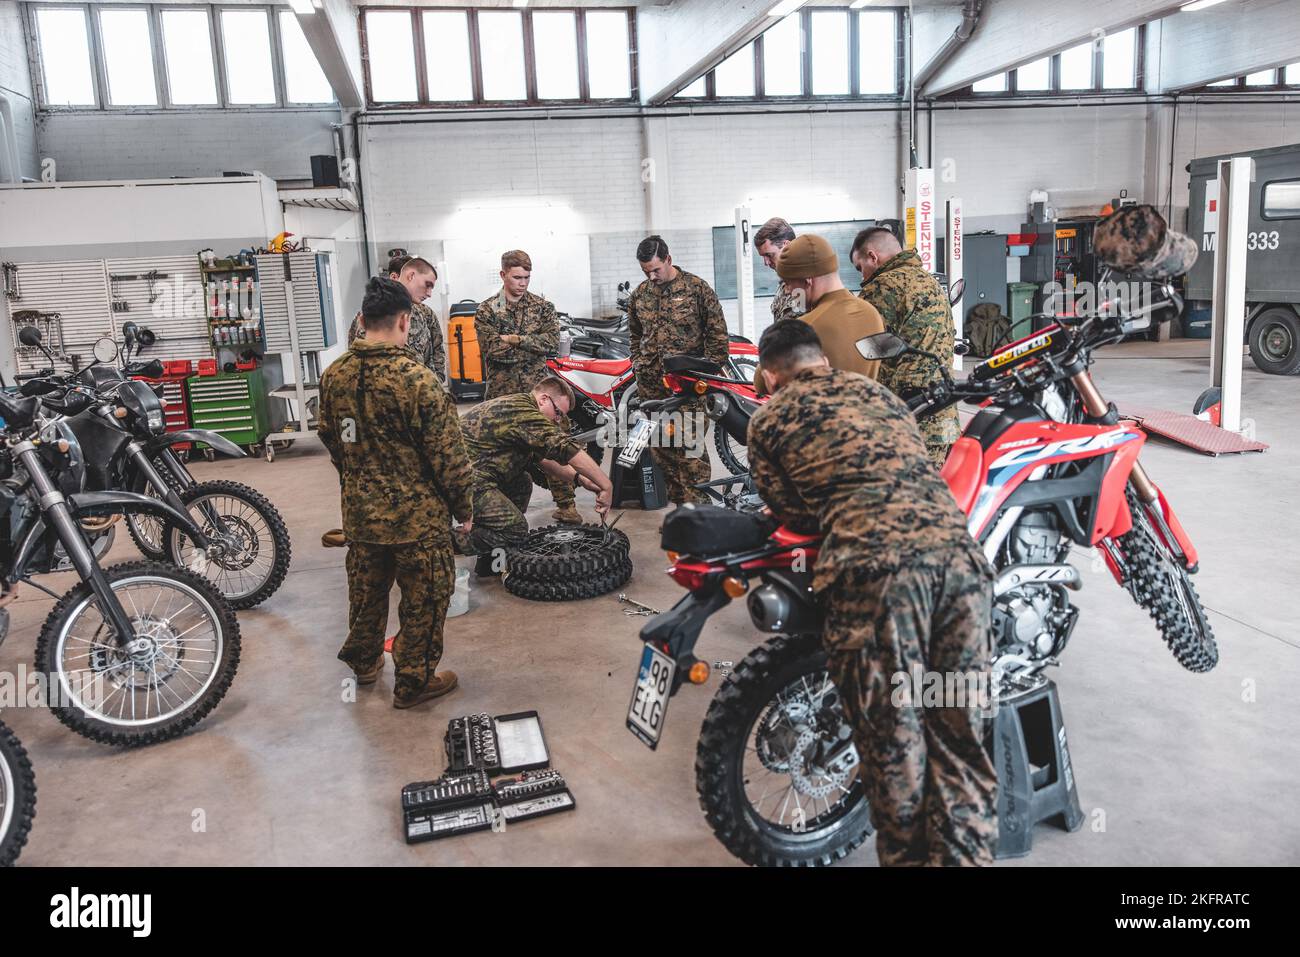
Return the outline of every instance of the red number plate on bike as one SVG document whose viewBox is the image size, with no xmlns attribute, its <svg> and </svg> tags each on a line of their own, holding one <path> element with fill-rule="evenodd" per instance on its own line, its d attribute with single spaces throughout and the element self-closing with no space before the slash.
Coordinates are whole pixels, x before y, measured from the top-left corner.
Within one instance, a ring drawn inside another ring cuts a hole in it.
<svg viewBox="0 0 1300 957">
<path fill-rule="evenodd" d="M 627 718 L 627 728 L 645 744 L 652 749 L 656 749 L 664 724 L 676 666 L 674 661 L 647 643 L 644 648 L 639 665 L 637 678 Z"/>
</svg>

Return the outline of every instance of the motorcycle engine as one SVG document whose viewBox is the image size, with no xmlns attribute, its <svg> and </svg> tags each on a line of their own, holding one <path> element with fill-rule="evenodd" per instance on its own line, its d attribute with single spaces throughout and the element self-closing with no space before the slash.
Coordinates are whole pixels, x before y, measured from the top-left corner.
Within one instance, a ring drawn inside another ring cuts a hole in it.
<svg viewBox="0 0 1300 957">
<path fill-rule="evenodd" d="M 1009 538 L 1009 546 L 1013 560 L 1018 564 L 1050 564 L 1058 561 L 1062 545 L 1060 532 L 1056 525 L 1056 517 L 1047 512 L 1031 511 L 1025 513 L 1017 523 Z"/>
</svg>

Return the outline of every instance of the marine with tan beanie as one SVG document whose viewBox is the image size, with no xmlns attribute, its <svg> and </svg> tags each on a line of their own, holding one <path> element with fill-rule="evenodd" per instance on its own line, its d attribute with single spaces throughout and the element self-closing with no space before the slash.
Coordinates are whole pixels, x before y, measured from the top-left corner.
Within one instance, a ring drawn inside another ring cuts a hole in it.
<svg viewBox="0 0 1300 957">
<path fill-rule="evenodd" d="M 777 261 L 776 269 L 785 286 L 792 291 L 800 290 L 811 309 L 801 318 L 814 328 L 832 368 L 858 373 L 873 379 L 877 377 L 879 362 L 864 360 L 855 345 L 859 339 L 884 331 L 884 322 L 875 307 L 861 299 L 845 288 L 838 272 L 838 257 L 826 238 L 805 233 L 786 245 Z M 766 394 L 760 371 L 755 373 L 755 386 L 760 395 Z"/>
</svg>

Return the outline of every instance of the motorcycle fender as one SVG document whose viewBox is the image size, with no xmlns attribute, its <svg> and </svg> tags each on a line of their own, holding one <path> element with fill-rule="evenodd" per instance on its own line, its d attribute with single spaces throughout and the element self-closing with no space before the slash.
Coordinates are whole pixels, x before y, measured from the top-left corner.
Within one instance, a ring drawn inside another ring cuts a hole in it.
<svg viewBox="0 0 1300 957">
<path fill-rule="evenodd" d="M 1104 538 L 1116 538 L 1128 532 L 1132 526 L 1132 519 L 1125 492 L 1134 466 L 1144 443 L 1144 437 L 1116 447 L 1114 458 L 1101 482 L 1097 512 L 1090 545 L 1096 546 Z"/>
<path fill-rule="evenodd" d="M 166 433 L 154 437 L 144 444 L 145 453 L 151 457 L 160 450 L 180 443 L 199 442 L 205 443 L 218 452 L 225 455 L 238 458 L 246 457 L 246 453 L 237 445 L 217 433 L 205 430 L 184 430 Z"/>
<path fill-rule="evenodd" d="M 673 659 L 677 666 L 670 697 L 677 693 L 689 669 L 683 666 L 683 659 L 691 656 L 704 624 L 714 613 L 732 600 L 719 586 L 706 591 L 689 592 L 676 603 L 673 608 L 654 617 L 642 628 L 639 636 L 642 641 L 653 644 L 657 649 Z"/>
<path fill-rule="evenodd" d="M 116 490 L 106 491 L 82 492 L 68 498 L 68 505 L 76 516 L 110 515 L 120 513 L 145 513 L 166 521 L 170 520 L 177 525 L 200 546 L 207 546 L 208 540 L 187 513 L 178 510 L 159 499 L 138 493 Z"/>
</svg>

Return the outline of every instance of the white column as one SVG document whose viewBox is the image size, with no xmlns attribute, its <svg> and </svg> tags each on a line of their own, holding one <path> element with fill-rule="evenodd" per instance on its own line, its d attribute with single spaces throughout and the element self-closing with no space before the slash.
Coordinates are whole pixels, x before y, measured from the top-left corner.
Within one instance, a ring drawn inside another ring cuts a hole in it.
<svg viewBox="0 0 1300 957">
<path fill-rule="evenodd" d="M 905 182 L 905 247 L 911 247 L 916 249 L 926 270 L 935 273 L 935 234 L 936 210 L 933 168 L 910 168 L 907 172 Z"/>
<path fill-rule="evenodd" d="M 753 252 L 751 220 L 751 212 L 749 206 L 738 206 L 735 210 L 735 241 L 738 317 L 739 329 L 740 334 L 751 339 L 756 337 L 756 329 L 754 297 Z"/>
<path fill-rule="evenodd" d="M 964 272 L 963 239 L 963 215 L 961 198 L 948 199 L 946 206 L 946 271 L 950 290 L 963 278 Z M 956 338 L 961 338 L 963 334 L 964 318 L 964 295 L 951 304 Z M 959 371 L 962 367 L 961 356 L 953 355 L 953 368 Z"/>
<path fill-rule="evenodd" d="M 1242 349 L 1246 303 L 1247 236 L 1249 227 L 1250 188 L 1254 173 L 1254 160 L 1249 157 L 1235 157 L 1218 163 L 1218 233 L 1215 251 L 1212 302 L 1212 384 L 1221 388 L 1221 427 L 1227 431 L 1241 432 L 1241 411 Z"/>
</svg>

